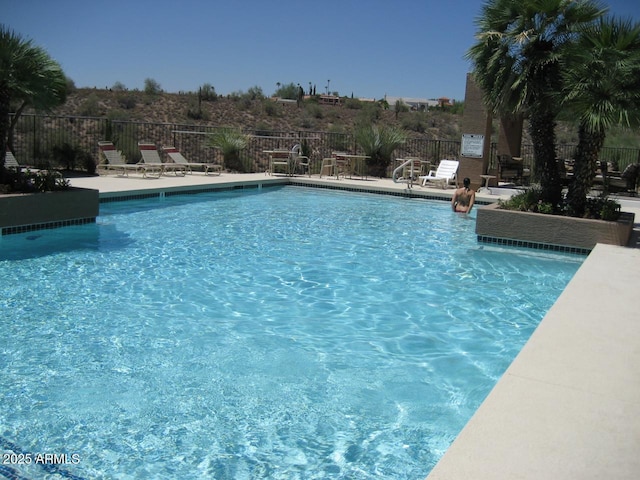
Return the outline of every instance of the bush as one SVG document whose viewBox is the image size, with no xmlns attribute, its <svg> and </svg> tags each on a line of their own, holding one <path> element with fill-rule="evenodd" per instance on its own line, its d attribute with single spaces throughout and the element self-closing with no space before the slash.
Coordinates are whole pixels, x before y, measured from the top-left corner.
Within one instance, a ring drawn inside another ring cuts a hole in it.
<svg viewBox="0 0 640 480">
<path fill-rule="evenodd" d="M 162 91 L 160 84 L 155 80 L 150 78 L 148 78 L 144 80 L 144 92 L 148 95 L 154 96 L 159 94 L 163 92 Z"/>
<path fill-rule="evenodd" d="M 550 203 L 542 201 L 542 195 L 539 187 L 535 187 L 517 194 L 506 200 L 499 200 L 500 209 L 515 210 L 546 214 L 559 214 L 568 215 L 568 209 L 563 205 L 557 209 Z M 585 210 L 584 218 L 595 219 L 600 219 L 610 221 L 615 221 L 619 218 L 621 207 L 619 203 L 610 199 L 605 195 L 602 196 L 593 198 L 588 198 Z"/>
<path fill-rule="evenodd" d="M 203 101 L 213 101 L 217 100 L 218 97 L 215 91 L 215 89 L 211 84 L 207 83 L 206 83 L 201 86 L 199 91 L 200 97 Z"/>
<path fill-rule="evenodd" d="M 363 104 L 360 100 L 353 98 L 347 98 L 344 103 L 345 108 L 353 109 L 357 109 L 358 110 L 363 108 Z"/>
<path fill-rule="evenodd" d="M 318 119 L 322 119 L 323 117 L 323 113 L 322 109 L 319 105 L 315 104 L 309 104 L 305 106 L 305 112 L 309 117 Z"/>
<path fill-rule="evenodd" d="M 523 211 L 548 214 L 553 213 L 553 204 L 542 202 L 542 194 L 539 188 L 535 187 L 516 194 L 507 200 L 499 200 L 500 208 L 511 210 Z"/>
<path fill-rule="evenodd" d="M 7 172 L 7 179 L 9 183 L 3 187 L 3 191 L 9 192 L 30 193 L 65 190 L 71 187 L 69 181 L 63 177 L 59 172 L 51 170 L 43 170 L 35 172 L 28 170 L 24 172 Z M 7 189 L 7 185 L 10 187 Z"/>
<path fill-rule="evenodd" d="M 423 133 L 427 131 L 428 120 L 425 113 L 421 112 L 411 112 L 411 114 L 402 117 L 401 124 L 403 128 L 410 131 L 414 131 L 419 133 Z"/>
<path fill-rule="evenodd" d="M 100 114 L 99 100 L 96 94 L 91 94 L 81 105 L 78 110 L 78 114 L 81 116 L 99 116 Z"/>
<path fill-rule="evenodd" d="M 281 112 L 281 108 L 274 102 L 270 100 L 265 100 L 263 103 L 264 112 L 269 116 L 271 117 L 275 117 L 279 116 Z"/>
<path fill-rule="evenodd" d="M 131 95 L 123 95 L 118 98 L 118 103 L 122 108 L 126 110 L 130 110 L 135 108 L 137 103 L 135 96 Z"/>
</svg>

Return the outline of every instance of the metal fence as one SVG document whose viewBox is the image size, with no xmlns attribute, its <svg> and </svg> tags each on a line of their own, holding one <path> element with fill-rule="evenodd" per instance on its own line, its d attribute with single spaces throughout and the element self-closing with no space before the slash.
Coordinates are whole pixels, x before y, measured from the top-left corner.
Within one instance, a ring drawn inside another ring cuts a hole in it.
<svg viewBox="0 0 640 480">
<path fill-rule="evenodd" d="M 96 164 L 100 161 L 97 141 L 110 140 L 123 152 L 129 163 L 136 163 L 141 157 L 137 143 L 143 141 L 154 143 L 159 146 L 175 146 L 192 162 L 210 162 L 222 164 L 222 153 L 209 145 L 209 134 L 215 133 L 220 127 L 171 123 L 154 123 L 111 120 L 106 118 L 65 116 L 30 115 L 22 114 L 19 119 L 10 143 L 19 163 L 42 168 L 65 167 L 56 163 L 54 149 L 66 144 L 89 154 Z M 360 153 L 353 134 L 304 131 L 274 131 L 252 130 L 244 132 L 252 136 L 249 145 L 241 154 L 241 160 L 246 172 L 262 172 L 267 169 L 269 158 L 264 151 L 280 148 L 290 149 L 295 143 L 300 143 L 312 159 L 314 173 L 318 172 L 322 158 L 329 157 L 334 150 Z M 435 164 L 442 158 L 459 158 L 460 141 L 416 139 L 411 138 L 394 152 L 394 158 L 417 157 Z M 640 149 L 630 148 L 603 148 L 599 158 L 614 163 L 621 172 L 628 164 L 640 162 Z M 557 158 L 572 159 L 575 145 L 558 145 Z M 521 155 L 526 166 L 533 164 L 533 145 L 523 145 Z M 491 144 L 491 167 L 496 156 L 496 144 Z M 394 167 L 393 161 L 388 172 L 389 177 Z M 85 168 L 82 164 L 75 168 Z"/>
</svg>

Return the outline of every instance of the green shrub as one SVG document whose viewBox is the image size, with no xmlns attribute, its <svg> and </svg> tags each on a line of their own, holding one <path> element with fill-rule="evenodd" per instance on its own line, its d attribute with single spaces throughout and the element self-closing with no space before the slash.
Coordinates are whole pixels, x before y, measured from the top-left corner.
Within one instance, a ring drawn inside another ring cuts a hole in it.
<svg viewBox="0 0 640 480">
<path fill-rule="evenodd" d="M 585 211 L 585 218 L 591 218 L 600 219 L 608 221 L 616 221 L 620 217 L 621 207 L 619 203 L 604 196 L 593 198 L 587 198 L 587 201 Z"/>
<path fill-rule="evenodd" d="M 419 133 L 423 133 L 427 131 L 428 120 L 426 114 L 422 112 L 411 112 L 411 114 L 402 117 L 401 125 L 405 130 L 414 131 Z"/>
<path fill-rule="evenodd" d="M 99 116 L 100 114 L 99 100 L 96 94 L 91 94 L 81 105 L 78 110 L 78 114 L 81 116 Z"/>
<path fill-rule="evenodd" d="M 200 87 L 199 92 L 200 98 L 204 101 L 215 101 L 218 97 L 213 86 L 209 83 L 205 83 Z"/>
<path fill-rule="evenodd" d="M 359 110 L 363 108 L 363 101 L 362 103 L 359 99 L 351 98 L 347 98 L 344 103 L 345 108 L 351 109 L 355 109 Z"/>
<path fill-rule="evenodd" d="M 274 95 L 279 98 L 297 100 L 299 91 L 298 87 L 293 83 L 288 84 L 279 86 Z"/>
<path fill-rule="evenodd" d="M 554 206 L 550 203 L 542 201 L 542 195 L 539 187 L 534 187 L 514 195 L 509 200 L 499 200 L 499 207 L 505 209 L 547 214 L 567 214 L 567 208 L 564 206 L 558 209 L 554 209 Z M 599 197 L 588 198 L 585 210 L 584 218 L 599 219 L 610 221 L 614 221 L 618 219 L 620 215 L 620 203 L 610 199 L 605 194 Z"/>
<path fill-rule="evenodd" d="M 263 107 L 265 114 L 271 117 L 276 117 L 280 116 L 281 110 L 280 106 L 277 103 L 270 100 L 264 100 L 263 103 Z"/>
<path fill-rule="evenodd" d="M 323 111 L 322 109 L 319 105 L 315 104 L 307 104 L 305 107 L 305 114 L 306 114 L 310 117 L 318 119 L 322 119 L 323 117 Z"/>
<path fill-rule="evenodd" d="M 524 211 L 540 213 L 553 213 L 553 205 L 542 201 L 542 195 L 541 191 L 538 187 L 534 187 L 514 195 L 507 200 L 499 200 L 500 208 L 511 210 Z"/>
<path fill-rule="evenodd" d="M 132 95 L 122 95 L 118 98 L 118 102 L 119 106 L 126 110 L 131 110 L 135 108 L 137 103 L 137 99 Z"/>
</svg>

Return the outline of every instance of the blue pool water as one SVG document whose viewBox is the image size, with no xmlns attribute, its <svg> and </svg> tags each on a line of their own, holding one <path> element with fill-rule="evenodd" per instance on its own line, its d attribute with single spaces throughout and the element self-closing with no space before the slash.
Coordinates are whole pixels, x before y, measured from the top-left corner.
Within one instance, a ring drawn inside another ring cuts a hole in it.
<svg viewBox="0 0 640 480">
<path fill-rule="evenodd" d="M 370 478 L 423 479 L 478 407 L 581 264 L 585 257 L 481 246 L 475 241 L 474 218 L 451 213 L 448 203 L 295 187 L 281 187 L 103 204 L 97 224 L 8 236 L 0 239 L 0 453 L 69 454 L 68 462 L 57 465 L 0 463 L 0 477 L 16 474 L 29 478 L 143 479 Z"/>
</svg>

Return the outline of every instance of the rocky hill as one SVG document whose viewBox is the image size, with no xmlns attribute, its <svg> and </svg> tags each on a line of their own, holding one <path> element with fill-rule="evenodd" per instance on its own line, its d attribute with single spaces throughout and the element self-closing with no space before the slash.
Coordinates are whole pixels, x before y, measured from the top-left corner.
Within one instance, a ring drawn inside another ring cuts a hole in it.
<svg viewBox="0 0 640 480">
<path fill-rule="evenodd" d="M 401 112 L 397 115 L 393 110 L 380 108 L 376 104 L 348 99 L 342 106 L 321 105 L 312 98 L 304 99 L 299 106 L 295 101 L 279 101 L 261 98 L 253 99 L 248 96 L 220 97 L 208 100 L 199 99 L 196 93 L 160 93 L 151 95 L 138 91 L 118 91 L 91 89 L 78 89 L 70 94 L 65 104 L 54 111 L 55 115 L 86 116 L 106 116 L 113 119 L 142 121 L 154 123 L 167 123 L 240 127 L 246 130 L 275 131 L 313 131 L 350 132 L 359 121 L 374 121 L 382 124 L 403 127 L 412 137 L 460 141 L 462 115 L 443 111 L 416 112 L 412 111 Z"/>
<path fill-rule="evenodd" d="M 52 113 L 59 115 L 108 117 L 112 119 L 190 125 L 230 126 L 253 131 L 292 132 L 305 131 L 347 133 L 351 131 L 359 121 L 372 122 L 404 128 L 410 137 L 423 139 L 461 141 L 462 114 L 439 110 L 424 112 L 408 111 L 396 113 L 393 109 L 376 108 L 376 104 L 349 99 L 342 106 L 320 105 L 314 98 L 306 98 L 299 107 L 295 101 L 284 102 L 269 98 L 251 98 L 248 94 L 199 100 L 196 93 L 161 93 L 150 95 L 140 91 L 112 91 L 108 89 L 76 89 L 68 97 L 67 102 Z M 637 129 L 613 128 L 607 132 L 605 146 L 640 148 L 640 135 Z M 558 120 L 556 131 L 558 144 L 576 144 L 578 139 L 576 121 Z M 492 141 L 497 141 L 498 124 L 494 121 Z M 523 145 L 531 144 L 526 128 L 523 133 Z"/>
</svg>

